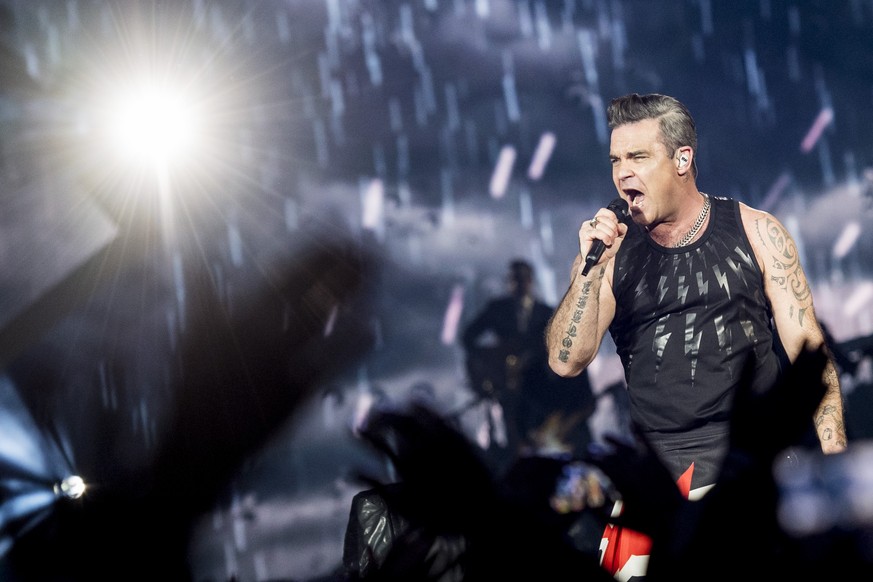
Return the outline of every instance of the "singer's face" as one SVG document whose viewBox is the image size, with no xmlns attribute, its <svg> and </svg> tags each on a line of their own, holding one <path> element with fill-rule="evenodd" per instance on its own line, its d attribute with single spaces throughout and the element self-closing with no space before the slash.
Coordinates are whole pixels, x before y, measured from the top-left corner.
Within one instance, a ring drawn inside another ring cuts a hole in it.
<svg viewBox="0 0 873 582">
<path fill-rule="evenodd" d="M 635 222 L 644 226 L 659 222 L 668 212 L 676 179 L 676 167 L 665 147 L 659 140 L 661 134 L 657 120 L 648 119 L 639 122 L 619 126 L 613 129 L 611 138 L 610 153 L 613 181 L 619 194 L 628 202 L 632 217 Z"/>
</svg>

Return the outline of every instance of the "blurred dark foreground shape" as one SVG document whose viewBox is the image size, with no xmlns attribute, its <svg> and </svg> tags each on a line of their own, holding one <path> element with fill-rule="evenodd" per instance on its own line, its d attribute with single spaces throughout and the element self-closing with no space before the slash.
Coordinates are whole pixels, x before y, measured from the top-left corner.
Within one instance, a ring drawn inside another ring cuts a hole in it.
<svg viewBox="0 0 873 582">
<path fill-rule="evenodd" d="M 396 469 L 398 480 L 388 484 L 371 481 L 371 487 L 358 494 L 352 504 L 344 551 L 344 580 L 438 580 L 442 582 L 515 579 L 522 580 L 580 580 L 609 582 L 613 580 L 599 565 L 596 555 L 577 549 L 570 531 L 579 516 L 578 512 L 560 513 L 549 505 L 567 461 L 561 459 L 535 456 L 520 458 L 504 473 L 495 472 L 481 449 L 444 418 L 426 406 L 413 404 L 405 411 L 377 411 L 361 432 L 362 439 L 388 458 Z"/>
<path fill-rule="evenodd" d="M 623 512 L 615 521 L 652 537 L 652 547 L 646 577 L 647 582 L 717 579 L 789 580 L 820 576 L 840 580 L 868 580 L 873 572 L 873 517 L 856 501 L 873 496 L 873 482 L 862 475 L 869 470 L 869 452 L 863 443 L 851 443 L 845 453 L 824 455 L 818 445 L 807 449 L 813 414 L 826 388 L 821 379 L 827 360 L 823 350 L 802 352 L 777 385 L 764 392 L 754 392 L 745 381 L 735 396 L 728 452 L 713 488 L 696 502 L 683 497 L 641 433 L 631 442 L 620 439 L 607 439 L 612 446 L 596 451 L 586 459 L 604 471 L 622 494 Z M 818 479 L 839 487 L 833 488 L 815 484 Z M 842 499 L 834 495 L 839 489 Z"/>
<path fill-rule="evenodd" d="M 192 574 L 188 559 L 189 537 L 195 520 L 211 508 L 245 460 L 258 451 L 321 384 L 366 353 L 372 344 L 365 306 L 359 302 L 372 260 L 348 241 L 315 241 L 269 273 L 265 283 L 231 309 L 219 299 L 210 271 L 200 261 L 187 268 L 187 327 L 181 338 L 168 387 L 171 401 L 171 416 L 148 465 L 113 467 L 78 500 L 59 500 L 47 517 L 16 539 L 5 559 L 3 573 L 10 580 L 70 581 L 117 580 L 191 580 Z M 9 370 L 21 390 L 45 390 L 63 377 L 49 362 L 17 362 Z"/>
</svg>

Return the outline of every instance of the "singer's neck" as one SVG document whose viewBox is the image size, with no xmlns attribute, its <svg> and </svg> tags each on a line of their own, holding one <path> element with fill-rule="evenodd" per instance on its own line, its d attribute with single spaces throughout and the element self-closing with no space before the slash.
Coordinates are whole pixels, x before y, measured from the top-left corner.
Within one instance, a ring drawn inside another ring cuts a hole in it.
<svg viewBox="0 0 873 582">
<path fill-rule="evenodd" d="M 706 195 L 696 189 L 683 195 L 675 206 L 660 220 L 646 226 L 646 230 L 654 242 L 665 247 L 673 247 L 682 242 L 683 246 L 689 244 L 698 238 L 708 222 L 708 213 L 704 213 L 707 199 Z M 689 241 L 686 237 L 691 232 L 695 233 Z"/>
</svg>

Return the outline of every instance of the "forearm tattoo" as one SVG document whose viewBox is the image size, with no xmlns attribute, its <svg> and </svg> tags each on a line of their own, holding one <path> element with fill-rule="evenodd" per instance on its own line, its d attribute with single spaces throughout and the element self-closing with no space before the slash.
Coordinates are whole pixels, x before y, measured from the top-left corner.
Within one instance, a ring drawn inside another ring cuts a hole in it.
<svg viewBox="0 0 873 582">
<path fill-rule="evenodd" d="M 832 365 L 828 365 L 825 371 L 825 383 L 831 388 L 835 387 L 839 387 L 839 377 L 834 366 Z"/>
<path fill-rule="evenodd" d="M 762 221 L 755 221 L 759 238 L 769 252 L 771 262 L 770 279 L 781 288 L 792 295 L 796 303 L 790 307 L 790 314 L 792 318 L 796 318 L 801 325 L 809 307 L 800 306 L 810 298 L 811 291 L 801 266 L 797 249 L 793 240 L 787 231 L 779 224 L 772 219 L 768 218 L 763 221 L 763 232 L 761 231 Z"/>
<path fill-rule="evenodd" d="M 573 338 L 577 337 L 577 326 L 581 321 L 586 306 L 590 295 L 592 280 L 584 282 L 580 296 L 575 306 L 566 334 L 562 342 L 563 349 L 559 351 L 559 361 L 566 363 L 569 358 L 569 350 L 573 344 Z"/>
<path fill-rule="evenodd" d="M 822 406 L 814 420 L 815 427 L 822 443 L 832 441 L 841 446 L 846 446 L 846 439 L 843 410 L 840 404 L 827 404 Z M 840 395 L 839 379 L 836 370 L 831 364 L 825 369 L 824 380 L 828 387 L 824 398 L 835 397 L 837 402 L 841 402 Z M 827 420 L 833 426 L 823 426 Z"/>
<path fill-rule="evenodd" d="M 845 444 L 844 437 L 840 436 L 844 433 L 844 424 L 837 415 L 838 407 L 833 405 L 827 405 L 822 408 L 814 423 L 819 432 L 819 437 L 822 442 L 829 441 L 838 438 L 841 444 Z M 832 420 L 835 427 L 824 427 L 822 430 L 822 424 L 827 420 Z"/>
</svg>

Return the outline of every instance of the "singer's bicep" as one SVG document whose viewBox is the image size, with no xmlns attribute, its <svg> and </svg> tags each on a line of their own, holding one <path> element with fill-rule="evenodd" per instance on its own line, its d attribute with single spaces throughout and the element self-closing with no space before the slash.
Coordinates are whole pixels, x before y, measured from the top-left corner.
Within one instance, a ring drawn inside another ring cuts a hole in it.
<svg viewBox="0 0 873 582">
<path fill-rule="evenodd" d="M 789 358 L 793 361 L 805 345 L 815 347 L 822 339 L 813 304 L 812 291 L 800 261 L 800 254 L 794 239 L 785 227 L 774 217 L 767 212 L 755 211 L 744 217 L 749 237 L 763 272 L 765 293 L 769 302 L 778 333 Z"/>
</svg>

